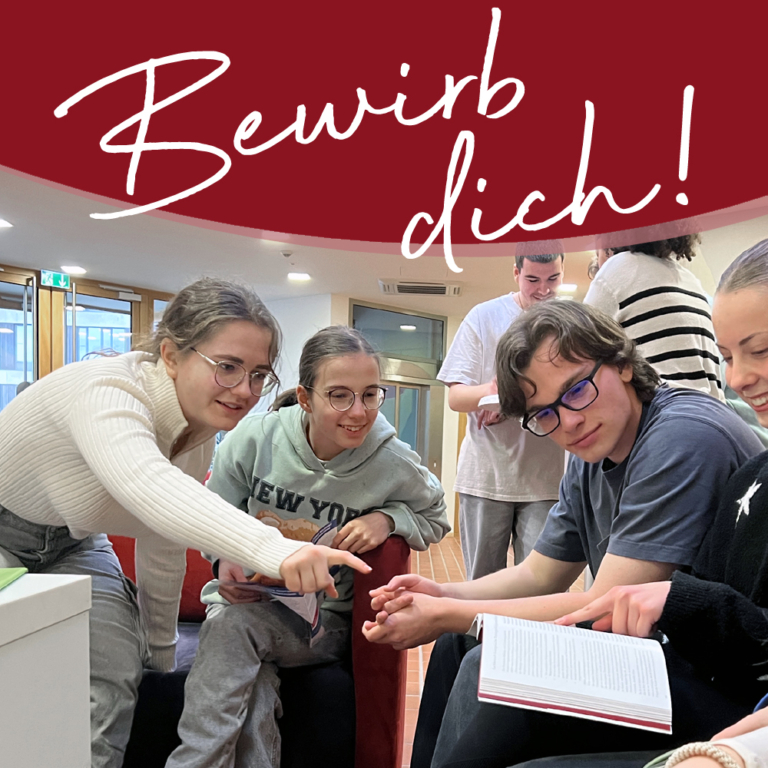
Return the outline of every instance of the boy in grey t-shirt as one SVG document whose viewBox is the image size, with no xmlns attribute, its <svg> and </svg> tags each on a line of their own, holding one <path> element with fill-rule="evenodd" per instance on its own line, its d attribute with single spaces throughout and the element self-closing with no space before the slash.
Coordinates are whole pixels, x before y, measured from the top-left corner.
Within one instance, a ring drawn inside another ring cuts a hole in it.
<svg viewBox="0 0 768 768">
<path fill-rule="evenodd" d="M 522 419 L 523 427 L 542 438 L 548 437 L 573 454 L 556 504 L 532 553 L 521 564 L 473 582 L 439 585 L 415 575 L 398 577 L 373 594 L 378 619 L 363 629 L 370 640 L 404 647 L 427 642 L 444 633 L 465 633 L 480 611 L 547 622 L 587 604 L 614 586 L 664 580 L 693 561 L 731 473 L 762 449 L 758 440 L 731 410 L 707 394 L 659 387 L 658 375 L 639 354 L 620 326 L 599 310 L 572 302 L 549 302 L 532 308 L 513 323 L 498 345 L 497 372 L 502 412 Z M 611 727 L 580 721 L 574 733 L 565 718 L 534 723 L 526 711 L 477 703 L 478 651 L 460 635 L 445 634 L 434 648 L 423 694 L 412 759 L 413 768 L 460 765 L 505 766 L 554 753 L 548 728 L 568 729 L 571 752 L 606 750 Z M 712 717 L 688 725 L 705 728 L 701 736 L 741 715 L 714 694 L 704 704 Z M 613 727 L 622 749 L 646 748 L 648 733 Z M 587 593 L 566 592 L 587 563 L 596 578 Z M 678 718 L 674 735 L 695 737 Z"/>
</svg>

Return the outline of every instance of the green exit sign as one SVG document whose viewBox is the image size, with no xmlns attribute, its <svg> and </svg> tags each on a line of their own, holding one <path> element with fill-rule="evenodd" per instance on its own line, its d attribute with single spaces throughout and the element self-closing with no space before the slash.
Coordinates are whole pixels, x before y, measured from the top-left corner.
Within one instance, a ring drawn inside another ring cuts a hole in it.
<svg viewBox="0 0 768 768">
<path fill-rule="evenodd" d="M 60 288 L 69 290 L 71 288 L 70 279 L 70 275 L 53 271 L 45 270 L 41 270 L 41 286 Z"/>
</svg>

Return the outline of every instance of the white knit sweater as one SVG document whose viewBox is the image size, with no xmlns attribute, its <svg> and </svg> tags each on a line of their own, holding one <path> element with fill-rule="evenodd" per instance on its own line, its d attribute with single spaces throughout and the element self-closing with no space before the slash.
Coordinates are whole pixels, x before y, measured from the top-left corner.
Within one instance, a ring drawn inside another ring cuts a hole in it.
<svg viewBox="0 0 768 768">
<path fill-rule="evenodd" d="M 145 353 L 134 352 L 116 357 L 97 359 L 69 365 L 41 379 L 12 401 L 0 414 L 0 504 L 22 518 L 43 525 L 68 526 L 73 536 L 81 539 L 94 532 L 136 537 L 136 563 L 140 605 L 149 633 L 153 667 L 168 671 L 174 663 L 178 606 L 185 569 L 185 548 L 190 547 L 207 551 L 276 578 L 282 561 L 306 543 L 287 540 L 274 528 L 265 525 L 227 503 L 201 485 L 211 460 L 214 440 L 191 446 L 170 460 L 172 447 L 187 425 L 170 378 L 162 362 L 156 363 Z"/>
</svg>

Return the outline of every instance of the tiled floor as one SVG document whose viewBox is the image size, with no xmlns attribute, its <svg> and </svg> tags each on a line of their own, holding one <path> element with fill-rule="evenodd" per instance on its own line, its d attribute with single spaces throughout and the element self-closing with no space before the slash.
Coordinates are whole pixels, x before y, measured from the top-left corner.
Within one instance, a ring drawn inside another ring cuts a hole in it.
<svg viewBox="0 0 768 768">
<path fill-rule="evenodd" d="M 412 571 L 440 583 L 465 580 L 465 571 L 459 542 L 457 538 L 449 536 L 438 544 L 432 546 L 425 552 L 413 552 L 411 560 L 412 564 Z M 405 722 L 405 741 L 403 757 L 403 768 L 410 766 L 411 753 L 421 691 L 432 644 L 408 650 L 408 671 Z"/>
<path fill-rule="evenodd" d="M 465 572 L 459 539 L 449 536 L 438 544 L 433 545 L 425 552 L 413 552 L 411 560 L 412 564 L 412 571 L 440 583 L 465 580 Z M 403 760 L 403 768 L 409 768 L 420 697 L 429 657 L 433 643 L 408 651 L 408 667 Z M 583 576 L 570 589 L 581 591 L 583 587 Z M 507 564 L 514 565 L 511 553 Z"/>
</svg>

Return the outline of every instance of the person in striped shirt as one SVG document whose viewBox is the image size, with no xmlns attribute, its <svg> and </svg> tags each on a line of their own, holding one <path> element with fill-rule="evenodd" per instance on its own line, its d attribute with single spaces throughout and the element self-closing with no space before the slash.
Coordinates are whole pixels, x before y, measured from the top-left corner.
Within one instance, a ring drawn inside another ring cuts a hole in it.
<svg viewBox="0 0 768 768">
<path fill-rule="evenodd" d="M 720 359 L 715 342 L 709 299 L 698 279 L 679 262 L 695 257 L 699 234 L 693 234 L 659 241 L 597 249 L 599 269 L 583 301 L 600 309 L 618 321 L 629 337 L 635 341 L 641 354 L 656 370 L 663 381 L 671 385 L 704 391 L 724 401 L 723 386 L 720 373 Z"/>
</svg>

